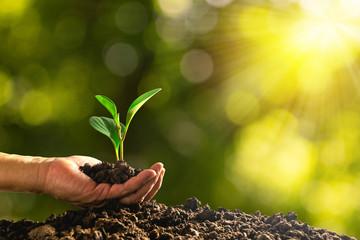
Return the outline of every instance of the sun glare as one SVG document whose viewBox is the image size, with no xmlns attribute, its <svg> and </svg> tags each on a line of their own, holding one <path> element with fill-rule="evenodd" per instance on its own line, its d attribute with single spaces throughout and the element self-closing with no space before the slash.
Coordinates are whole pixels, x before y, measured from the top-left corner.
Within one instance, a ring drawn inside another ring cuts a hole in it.
<svg viewBox="0 0 360 240">
<path fill-rule="evenodd" d="M 356 9 L 352 12 L 348 12 L 352 10 L 341 5 L 341 1 L 318 1 L 300 0 L 301 12 L 302 17 L 291 26 L 290 35 L 292 35 L 293 45 L 298 49 L 305 52 L 315 52 L 322 54 L 329 55 L 329 53 L 336 54 L 337 57 L 342 58 L 347 57 L 344 53 L 350 53 L 350 58 L 353 53 L 358 53 L 358 51 L 354 51 L 359 45 L 358 41 L 360 36 L 358 32 L 360 25 L 358 20 L 360 20 L 360 12 Z M 354 14 L 358 11 L 359 14 Z"/>
<path fill-rule="evenodd" d="M 318 1 L 304 0 L 300 0 L 298 6 L 275 7 L 268 10 L 268 26 L 271 32 L 280 38 L 280 44 L 281 51 L 291 52 L 297 61 L 298 85 L 301 91 L 312 94 L 317 94 L 323 92 L 329 85 L 333 83 L 333 75 L 341 68 L 347 67 L 351 65 L 359 54 L 360 41 L 360 12 L 355 5 L 360 5 L 354 1 L 348 0 L 342 1 L 322 0 Z"/>
</svg>

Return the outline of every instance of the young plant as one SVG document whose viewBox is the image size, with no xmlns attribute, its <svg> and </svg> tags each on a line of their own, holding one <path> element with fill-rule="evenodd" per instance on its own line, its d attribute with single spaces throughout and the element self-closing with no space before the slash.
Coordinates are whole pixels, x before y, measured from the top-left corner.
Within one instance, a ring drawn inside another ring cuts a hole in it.
<svg viewBox="0 0 360 240">
<path fill-rule="evenodd" d="M 126 120 L 125 125 L 120 122 L 120 115 L 117 111 L 117 108 L 113 101 L 106 96 L 98 95 L 95 96 L 100 103 L 109 111 L 112 116 L 112 118 L 93 116 L 89 119 L 90 125 L 96 130 L 110 138 L 114 146 L 117 160 L 123 160 L 123 143 L 125 139 L 129 126 L 129 125 L 135 114 L 145 102 L 149 100 L 153 96 L 161 90 L 161 87 L 147 92 L 138 97 L 130 106 L 127 112 Z M 118 155 L 120 150 L 120 156 Z"/>
</svg>

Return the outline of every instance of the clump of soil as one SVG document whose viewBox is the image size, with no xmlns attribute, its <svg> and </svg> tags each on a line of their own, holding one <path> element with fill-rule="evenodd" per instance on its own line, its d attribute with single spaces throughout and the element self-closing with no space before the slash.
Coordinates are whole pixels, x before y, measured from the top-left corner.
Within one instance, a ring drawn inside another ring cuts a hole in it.
<svg viewBox="0 0 360 240">
<path fill-rule="evenodd" d="M 103 183 L 115 184 L 120 183 L 124 183 L 129 179 L 139 174 L 142 170 L 138 168 L 136 169 L 130 166 L 124 161 L 120 160 L 115 164 L 105 162 L 92 166 L 87 163 L 83 166 L 80 167 L 80 170 L 90 177 L 98 184 Z"/>
<path fill-rule="evenodd" d="M 17 222 L 4 220 L 0 220 L 0 240 L 17 239 L 23 239 L 38 240 L 42 239 L 61 240 L 90 239 L 98 240 L 107 239 L 154 239 L 158 240 L 175 239 L 179 240 L 186 239 L 240 239 L 245 240 L 252 239 L 261 240 L 302 239 L 311 239 L 320 240 L 324 239 L 347 240 L 357 240 L 345 235 L 339 235 L 330 231 L 313 227 L 296 220 L 298 215 L 291 212 L 285 215 L 278 213 L 272 216 L 264 216 L 258 211 L 253 214 L 247 214 L 239 210 L 232 211 L 220 207 L 216 212 L 207 205 L 200 207 L 200 201 L 195 198 L 185 200 L 185 204 L 173 207 L 152 201 L 133 206 L 107 205 L 101 208 L 87 209 L 76 211 L 69 211 L 59 216 L 51 215 L 45 222 L 35 222 L 25 219 Z"/>
</svg>

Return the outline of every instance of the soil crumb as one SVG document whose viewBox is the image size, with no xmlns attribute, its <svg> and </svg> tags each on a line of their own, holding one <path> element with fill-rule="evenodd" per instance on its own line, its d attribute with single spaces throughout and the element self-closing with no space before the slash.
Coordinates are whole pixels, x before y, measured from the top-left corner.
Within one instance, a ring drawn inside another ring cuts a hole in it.
<svg viewBox="0 0 360 240">
<path fill-rule="evenodd" d="M 76 211 L 69 211 L 56 217 L 53 213 L 45 222 L 35 222 L 25 219 L 17 222 L 4 220 L 0 220 L 0 240 L 23 239 L 38 240 L 42 239 L 61 240 L 89 239 L 100 240 L 107 239 L 111 240 L 120 239 L 150 239 L 159 240 L 174 239 L 178 240 L 187 239 L 240 239 L 271 240 L 294 239 L 306 240 L 310 239 L 319 240 L 331 239 L 338 240 L 356 240 L 355 238 L 310 226 L 306 223 L 297 220 L 297 214 L 290 212 L 286 214 L 278 213 L 271 216 L 264 216 L 258 211 L 253 214 L 247 214 L 237 209 L 233 211 L 220 207 L 216 211 L 211 209 L 208 205 L 202 206 L 199 200 L 195 198 L 186 199 L 185 205 L 169 206 L 153 201 L 131 206 L 123 206 L 113 201 L 101 208 L 87 209 Z"/>
</svg>

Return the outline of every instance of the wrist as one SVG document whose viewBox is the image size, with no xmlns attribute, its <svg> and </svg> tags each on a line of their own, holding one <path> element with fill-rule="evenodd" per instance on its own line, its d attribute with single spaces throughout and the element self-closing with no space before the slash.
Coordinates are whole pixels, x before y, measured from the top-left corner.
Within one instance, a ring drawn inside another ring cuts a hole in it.
<svg viewBox="0 0 360 240">
<path fill-rule="evenodd" d="M 38 193 L 42 192 L 42 184 L 44 180 L 42 166 L 46 163 L 46 159 L 41 157 L 37 157 L 23 156 L 12 154 L 6 154 L 0 153 L 0 190 L 10 191 L 25 192 Z"/>
<path fill-rule="evenodd" d="M 27 164 L 28 172 L 28 177 L 27 182 L 23 183 L 24 191 L 32 193 L 44 193 L 44 188 L 48 171 L 48 163 L 52 160 L 48 158 L 38 157 L 31 157 L 31 161 Z"/>
</svg>

